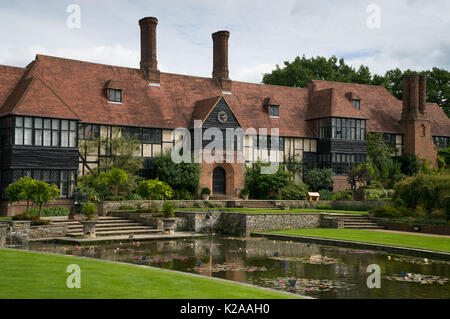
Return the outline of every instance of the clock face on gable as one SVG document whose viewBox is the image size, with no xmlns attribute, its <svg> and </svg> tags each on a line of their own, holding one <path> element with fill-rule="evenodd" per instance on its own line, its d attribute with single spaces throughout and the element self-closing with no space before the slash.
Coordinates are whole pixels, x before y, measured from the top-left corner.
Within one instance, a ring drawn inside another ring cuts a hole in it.
<svg viewBox="0 0 450 319">
<path fill-rule="evenodd" d="M 225 124 L 228 120 L 228 116 L 226 112 L 222 111 L 218 113 L 217 118 L 220 123 Z"/>
</svg>

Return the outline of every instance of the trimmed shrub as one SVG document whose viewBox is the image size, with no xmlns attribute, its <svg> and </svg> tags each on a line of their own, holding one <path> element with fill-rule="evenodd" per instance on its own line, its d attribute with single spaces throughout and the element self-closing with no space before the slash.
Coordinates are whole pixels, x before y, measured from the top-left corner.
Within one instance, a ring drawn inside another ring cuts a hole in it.
<svg viewBox="0 0 450 319">
<path fill-rule="evenodd" d="M 174 190 L 174 192 L 173 199 L 178 200 L 192 200 L 196 199 L 196 196 L 187 190 L 185 189 L 176 189 L 178 190 Z"/>
<path fill-rule="evenodd" d="M 153 200 L 164 200 L 172 198 L 173 194 L 172 188 L 166 183 L 157 179 L 153 180 L 148 180 L 139 182 L 136 191 L 141 197 L 146 199 Z"/>
<path fill-rule="evenodd" d="M 320 196 L 320 200 L 332 200 L 334 194 L 333 191 L 327 189 L 323 189 L 319 191 Z"/>
<path fill-rule="evenodd" d="M 174 216 L 174 209 L 175 209 L 174 205 L 170 202 L 165 202 L 162 209 L 164 218 L 173 218 Z"/>
<path fill-rule="evenodd" d="M 431 214 L 432 209 L 443 209 L 448 212 L 450 208 L 450 175 L 425 175 L 421 174 L 416 177 L 410 177 L 401 182 L 397 183 L 394 188 L 394 193 L 393 200 L 396 207 L 405 207 L 412 210 L 416 210 L 420 207 L 426 211 L 426 214 Z"/>
<path fill-rule="evenodd" d="M 211 194 L 211 190 L 207 187 L 204 187 L 202 190 L 202 195 L 209 195 Z"/>
<path fill-rule="evenodd" d="M 334 194 L 332 197 L 332 200 L 336 201 L 339 200 L 353 200 L 353 191 L 351 190 L 343 190 L 335 193 Z"/>
<path fill-rule="evenodd" d="M 398 208 L 392 205 L 383 205 L 385 206 L 374 207 L 371 211 L 376 215 L 374 216 L 379 217 L 396 218 L 399 217 L 409 217 L 414 215 L 413 211 L 403 207 Z"/>
<path fill-rule="evenodd" d="M 48 207 L 42 209 L 42 217 L 64 216 L 68 216 L 69 212 L 69 210 L 67 208 L 63 207 Z M 28 210 L 28 213 L 35 215 L 38 215 L 39 213 L 39 209 L 37 208 L 32 208 Z"/>
<path fill-rule="evenodd" d="M 98 211 L 94 203 L 87 203 L 83 205 L 81 212 L 88 220 L 92 220 L 94 218 Z"/>
<path fill-rule="evenodd" d="M 281 190 L 281 193 L 282 199 L 289 200 L 304 200 L 306 199 L 306 195 L 308 191 L 308 187 L 304 183 L 300 183 L 292 182 L 285 187 Z"/>
<path fill-rule="evenodd" d="M 333 171 L 330 169 L 314 169 L 306 172 L 305 179 L 306 184 L 308 185 L 310 190 L 316 192 L 323 189 L 327 189 L 332 190 L 333 188 L 333 179 L 332 181 Z"/>
</svg>

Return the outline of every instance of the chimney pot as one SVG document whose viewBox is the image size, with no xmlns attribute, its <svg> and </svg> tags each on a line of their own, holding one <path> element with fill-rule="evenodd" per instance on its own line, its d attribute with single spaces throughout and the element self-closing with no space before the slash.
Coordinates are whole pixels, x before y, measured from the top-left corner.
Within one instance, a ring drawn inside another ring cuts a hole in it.
<svg viewBox="0 0 450 319">
<path fill-rule="evenodd" d="M 144 72 L 146 77 L 149 82 L 159 84 L 160 82 L 160 73 L 157 66 L 157 57 L 156 34 L 156 28 L 158 23 L 158 19 L 154 17 L 145 17 L 139 21 L 141 32 L 141 60 L 140 67 Z"/>
</svg>

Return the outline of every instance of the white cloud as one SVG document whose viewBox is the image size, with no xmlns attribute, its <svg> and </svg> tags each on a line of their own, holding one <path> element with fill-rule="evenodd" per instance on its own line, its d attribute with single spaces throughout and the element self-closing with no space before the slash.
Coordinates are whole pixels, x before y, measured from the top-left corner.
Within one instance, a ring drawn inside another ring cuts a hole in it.
<svg viewBox="0 0 450 319">
<path fill-rule="evenodd" d="M 155 16 L 159 18 L 158 33 L 158 63 L 161 71 L 210 77 L 212 69 L 212 46 L 211 33 L 224 29 L 231 30 L 229 59 L 230 73 L 233 80 L 260 82 L 264 73 L 287 60 L 293 60 L 297 55 L 316 56 L 345 55 L 347 62 L 357 67 L 362 63 L 368 65 L 373 73 L 382 73 L 391 68 L 427 69 L 435 66 L 450 69 L 450 1 L 443 0 L 427 1 L 422 0 L 376 1 L 381 9 L 381 29 L 370 29 L 366 27 L 367 7 L 374 0 L 320 1 L 298 0 L 275 1 L 263 0 L 230 0 L 226 1 L 206 0 L 129 1 L 83 0 L 74 1 L 81 6 L 82 27 L 78 30 L 68 29 L 65 24 L 67 16 L 66 7 L 70 2 L 52 0 L 31 2 L 22 0 L 8 4 L 1 2 L 0 7 L 0 20 L 5 27 L 0 28 L 0 63 L 13 65 L 24 66 L 31 61 L 36 53 L 40 53 L 101 63 L 132 67 L 138 67 L 140 49 L 138 20 L 145 16 Z"/>
</svg>

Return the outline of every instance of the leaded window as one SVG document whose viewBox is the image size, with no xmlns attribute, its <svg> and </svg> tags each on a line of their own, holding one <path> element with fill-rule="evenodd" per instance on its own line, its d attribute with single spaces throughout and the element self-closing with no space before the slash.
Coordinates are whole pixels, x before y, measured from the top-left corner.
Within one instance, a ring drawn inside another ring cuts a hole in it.
<svg viewBox="0 0 450 319">
<path fill-rule="evenodd" d="M 279 106 L 277 105 L 270 105 L 269 108 L 269 115 L 272 117 L 279 117 Z"/>
<path fill-rule="evenodd" d="M 108 94 L 109 100 L 110 102 L 121 103 L 122 101 L 122 90 L 112 89 L 107 89 L 109 90 Z"/>
<path fill-rule="evenodd" d="M 47 119 L 28 117 L 16 117 L 14 123 L 15 123 L 14 134 L 14 144 L 17 145 L 64 147 L 77 147 L 77 134 L 76 132 L 77 122 L 73 121 L 56 119 Z"/>
<path fill-rule="evenodd" d="M 345 118 L 327 118 L 319 120 L 319 139 L 333 139 L 356 140 L 366 140 L 366 121 L 364 120 Z"/>
</svg>

